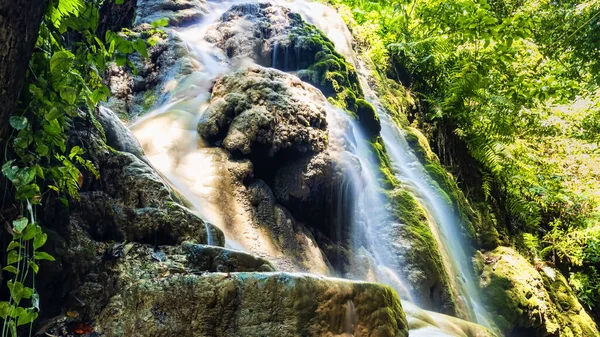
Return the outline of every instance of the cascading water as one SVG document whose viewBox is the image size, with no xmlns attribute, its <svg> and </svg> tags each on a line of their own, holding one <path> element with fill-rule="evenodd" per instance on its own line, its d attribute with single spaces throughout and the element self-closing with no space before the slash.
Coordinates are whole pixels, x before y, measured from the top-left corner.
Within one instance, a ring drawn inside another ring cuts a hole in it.
<svg viewBox="0 0 600 337">
<path fill-rule="evenodd" d="M 201 217 L 225 231 L 229 247 L 246 250 L 279 261 L 292 271 L 301 270 L 328 275 L 332 273 L 317 248 L 309 250 L 309 263 L 299 269 L 278 249 L 265 230 L 252 225 L 243 205 L 236 201 L 234 184 L 228 172 L 227 153 L 221 149 L 208 147 L 197 133 L 196 126 L 207 106 L 213 81 L 218 76 L 243 66 L 243 64 L 232 64 L 224 54 L 205 40 L 206 29 L 234 3 L 225 2 L 208 2 L 209 12 L 199 24 L 181 30 L 176 33 L 187 45 L 194 58 L 194 73 L 182 80 L 170 94 L 168 102 L 130 127 L 142 145 L 149 160 L 180 193 L 184 194 Z M 330 147 L 338 147 L 344 175 L 339 201 L 334 213 L 338 213 L 337 240 L 342 238 L 341 227 L 351 225 L 351 246 L 354 255 L 346 277 L 382 282 L 395 288 L 403 300 L 413 301 L 400 267 L 391 260 L 388 243 L 381 243 L 384 238 L 377 234 L 381 226 L 390 225 L 391 216 L 385 206 L 386 200 L 378 185 L 379 163 L 367 136 L 362 133 L 361 126 L 344 112 L 324 102 L 330 134 Z M 474 321 L 491 326 L 478 300 L 476 284 L 468 262 L 470 254 L 462 248 L 467 246 L 460 234 L 460 224 L 453 211 L 433 185 L 422 165 L 412 152 L 399 127 L 394 124 L 382 109 L 378 109 L 382 125 L 381 136 L 390 156 L 398 179 L 411 188 L 429 215 L 447 262 L 450 275 L 455 276 L 459 294 L 475 314 Z M 282 1 L 281 5 L 291 8 L 320 29 L 334 42 L 337 50 L 354 64 L 351 37 L 344 23 L 335 11 L 321 4 L 298 0 L 291 2 Z M 289 70 L 289 54 L 294 51 L 275 42 L 273 46 L 273 67 Z M 432 326 L 411 331 L 411 336 L 454 336 Z M 408 303 L 404 310 L 420 317 L 427 317 L 431 320 L 444 320 L 443 315 L 433 314 L 429 316 Z M 369 101 L 378 107 L 377 99 L 363 77 L 362 85 Z M 351 326 L 354 312 L 348 309 L 347 324 Z"/>
</svg>

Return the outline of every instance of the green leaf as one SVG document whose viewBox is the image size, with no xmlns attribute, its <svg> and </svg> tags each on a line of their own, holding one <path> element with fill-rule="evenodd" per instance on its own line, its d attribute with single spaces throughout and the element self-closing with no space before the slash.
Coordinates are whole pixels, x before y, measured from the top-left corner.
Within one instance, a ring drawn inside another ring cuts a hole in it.
<svg viewBox="0 0 600 337">
<path fill-rule="evenodd" d="M 32 322 L 38 317 L 38 313 L 33 310 L 33 309 L 29 308 L 20 312 L 17 322 L 17 326 L 28 324 Z"/>
<path fill-rule="evenodd" d="M 22 247 L 21 246 L 18 242 L 15 241 L 11 241 L 8 246 L 7 251 L 10 251 L 18 247 Z"/>
<path fill-rule="evenodd" d="M 46 156 L 49 152 L 49 148 L 46 144 L 42 143 L 38 143 L 36 147 L 36 151 L 41 157 Z"/>
<path fill-rule="evenodd" d="M 28 261 L 28 264 L 34 272 L 36 275 L 39 271 L 39 265 L 33 261 Z"/>
<path fill-rule="evenodd" d="M 35 252 L 34 255 L 34 259 L 37 260 L 42 260 L 55 261 L 55 258 L 49 254 L 45 252 Z"/>
<path fill-rule="evenodd" d="M 23 297 L 24 292 L 24 288 L 25 288 L 21 282 L 15 282 L 12 280 L 7 281 L 7 285 L 10 290 L 11 297 L 14 299 L 15 303 L 19 303 Z"/>
<path fill-rule="evenodd" d="M 23 259 L 24 258 L 14 250 L 11 251 L 7 253 L 7 265 L 10 265 L 15 263 Z"/>
<path fill-rule="evenodd" d="M 52 109 L 46 113 L 44 117 L 47 121 L 51 121 L 58 118 L 63 116 L 64 114 L 63 110 L 56 107 L 52 107 Z M 61 97 L 62 95 L 62 88 L 61 90 Z"/>
<path fill-rule="evenodd" d="M 36 250 L 43 246 L 46 243 L 47 239 L 47 234 L 45 233 L 39 233 L 39 234 L 35 236 L 33 243 L 34 250 Z"/>
<path fill-rule="evenodd" d="M 22 130 L 26 128 L 28 124 L 28 121 L 26 117 L 22 116 L 11 116 L 9 119 L 9 123 L 14 129 L 18 130 Z"/>
<path fill-rule="evenodd" d="M 35 179 L 36 171 L 35 165 L 34 167 L 30 167 L 22 169 L 18 171 L 15 177 L 12 181 L 14 183 L 18 190 L 23 186 L 29 184 Z"/>
<path fill-rule="evenodd" d="M 110 95 L 110 90 L 104 85 L 103 85 L 99 88 L 95 89 L 92 93 L 90 98 L 91 98 L 94 104 L 95 104 L 101 101 L 106 101 Z"/>
<path fill-rule="evenodd" d="M 17 233 L 21 234 L 26 227 L 29 222 L 27 218 L 26 217 L 22 217 L 12 222 L 13 226 L 13 231 L 17 232 Z"/>
<path fill-rule="evenodd" d="M 82 153 L 83 152 L 80 147 L 81 146 L 74 146 L 71 150 L 69 155 L 69 159 L 72 160 L 73 160 L 73 157 Z"/>
<path fill-rule="evenodd" d="M 18 271 L 19 272 L 17 268 L 11 265 L 4 267 L 2 270 L 6 271 L 11 273 L 18 274 Z"/>
<path fill-rule="evenodd" d="M 65 72 L 68 70 L 70 70 L 74 62 L 75 56 L 69 51 L 60 51 L 55 53 L 54 53 L 50 61 L 50 71 L 56 74 Z"/>
<path fill-rule="evenodd" d="M 69 86 L 65 86 L 60 88 L 60 94 L 61 98 L 71 105 L 74 104 L 77 98 L 77 90 L 73 87 Z"/>
<path fill-rule="evenodd" d="M 15 179 L 16 175 L 19 170 L 18 166 L 14 166 L 12 165 L 14 161 L 12 160 L 5 163 L 2 168 L 2 172 L 4 176 L 8 178 L 11 182 Z"/>
<path fill-rule="evenodd" d="M 156 21 L 152 22 L 152 27 L 155 28 L 164 27 L 168 25 L 169 23 L 169 19 L 167 18 L 161 18 L 163 19 L 154 20 Z"/>
<path fill-rule="evenodd" d="M 42 228 L 38 225 L 33 225 L 27 227 L 24 233 L 23 240 L 27 241 L 32 239 L 42 232 L 41 229 Z"/>
<path fill-rule="evenodd" d="M 17 191 L 16 198 L 20 200 L 32 199 L 35 197 L 39 197 L 40 191 L 39 186 L 36 184 L 31 184 L 20 187 Z"/>
<path fill-rule="evenodd" d="M 115 3 L 118 5 L 120 5 L 124 3 L 124 0 L 115 0 Z"/>
<path fill-rule="evenodd" d="M 126 63 L 127 59 L 125 55 L 121 54 L 117 54 L 115 57 L 115 59 L 117 66 L 124 66 Z"/>
<path fill-rule="evenodd" d="M 8 303 L 9 302 L 3 301 L 1 302 L 0 303 L 0 318 L 6 320 L 8 316 L 9 317 L 10 314 L 14 309 L 15 308 Z"/>
<path fill-rule="evenodd" d="M 146 42 L 142 39 L 136 39 L 132 44 L 133 48 L 141 55 L 146 58 L 150 57 L 149 56 L 148 54 Z"/>
<path fill-rule="evenodd" d="M 25 299 L 29 299 L 34 293 L 34 289 L 27 287 L 23 287 L 23 298 Z"/>
</svg>

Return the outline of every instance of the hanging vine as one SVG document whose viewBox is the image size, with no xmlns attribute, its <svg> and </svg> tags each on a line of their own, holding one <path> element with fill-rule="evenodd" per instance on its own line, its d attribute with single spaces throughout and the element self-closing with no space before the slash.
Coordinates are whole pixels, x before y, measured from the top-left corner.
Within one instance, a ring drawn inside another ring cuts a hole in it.
<svg viewBox="0 0 600 337">
<path fill-rule="evenodd" d="M 13 276 L 7 282 L 11 298 L 0 303 L 0 316 L 4 321 L 2 327 L 2 336 L 17 336 L 17 327 L 29 324 L 29 334 L 40 309 L 40 297 L 35 287 L 35 275 L 40 271 L 39 261 L 55 259 L 49 254 L 41 250 L 48 239 L 36 217 L 36 207 L 49 197 L 58 197 L 67 207 L 69 198 L 78 200 L 84 170 L 99 179 L 99 173 L 93 163 L 83 157 L 85 151 L 77 145 L 69 149 L 67 144 L 68 132 L 77 116 L 85 118 L 101 130 L 94 116 L 98 103 L 108 98 L 110 91 L 102 81 L 102 75 L 110 61 L 135 68 L 127 56 L 134 52 L 148 57 L 146 41 L 140 39 L 130 40 L 123 34 L 108 32 L 103 37 L 97 36 L 100 7 L 105 0 L 52 0 L 45 13 L 27 75 L 28 86 L 21 95 L 21 109 L 13 114 L 9 121 L 13 131 L 7 146 L 13 158 L 6 158 L 1 173 L 13 184 L 15 201 L 19 204 L 20 214 L 9 229 L 12 239 L 6 248 L 7 260 L 3 270 Z M 124 0 L 113 0 L 118 4 Z"/>
</svg>

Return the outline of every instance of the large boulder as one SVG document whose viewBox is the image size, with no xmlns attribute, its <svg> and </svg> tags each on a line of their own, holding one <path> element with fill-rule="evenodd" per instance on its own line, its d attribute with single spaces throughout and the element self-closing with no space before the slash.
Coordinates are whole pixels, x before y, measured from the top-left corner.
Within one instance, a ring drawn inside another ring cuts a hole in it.
<svg viewBox="0 0 600 337">
<path fill-rule="evenodd" d="M 322 105 L 327 101 L 317 90 L 305 84 L 296 77 L 271 69 L 257 67 L 247 69 L 220 77 L 213 87 L 210 105 L 198 124 L 198 130 L 201 136 L 214 142 L 222 141 L 223 147 L 234 153 L 272 156 L 279 152 L 285 152 L 293 154 L 304 153 L 315 153 L 323 151 L 327 144 L 327 126 L 326 113 Z"/>
<path fill-rule="evenodd" d="M 138 281 L 113 298 L 96 322 L 106 337 L 129 336 L 143 332 L 143 336 L 282 336 L 355 336 L 408 337 L 407 323 L 398 297 L 392 289 L 386 286 L 370 283 L 361 283 L 306 275 L 279 273 L 236 273 L 226 274 L 215 273 L 204 275 L 178 275 Z"/>
<path fill-rule="evenodd" d="M 268 3 L 253 3 L 234 5 L 226 12 L 208 29 L 205 39 L 223 50 L 230 58 L 249 58 L 260 65 L 279 69 L 285 71 L 298 71 L 298 76 L 321 89 L 326 96 L 335 95 L 344 92 L 344 97 L 348 99 L 350 110 L 356 111 L 355 100 L 362 95 L 356 72 L 353 65 L 347 62 L 342 55 L 336 52 L 334 45 L 323 33 L 314 26 L 303 21 L 300 15 L 285 7 L 272 4 Z"/>
<path fill-rule="evenodd" d="M 578 336 L 591 337 L 600 335 L 595 323 L 585 311 L 570 288 L 567 282 L 559 271 L 541 263 L 537 268 L 533 266 L 517 252 L 507 247 L 499 247 L 494 250 L 478 256 L 475 262 L 480 274 L 480 285 L 485 305 L 493 317 L 494 322 L 503 330 L 506 335 L 515 336 Z"/>
</svg>

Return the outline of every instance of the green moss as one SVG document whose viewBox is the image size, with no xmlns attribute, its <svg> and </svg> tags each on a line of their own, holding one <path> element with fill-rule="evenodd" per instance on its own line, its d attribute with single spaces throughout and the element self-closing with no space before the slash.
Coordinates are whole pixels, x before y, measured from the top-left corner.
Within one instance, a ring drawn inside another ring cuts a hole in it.
<svg viewBox="0 0 600 337">
<path fill-rule="evenodd" d="M 483 296 L 489 311 L 495 315 L 494 320 L 507 334 L 516 328 L 530 328 L 536 330 L 536 335 L 569 336 L 596 336 L 600 335 L 595 324 L 578 301 L 566 280 L 559 271 L 543 264 L 534 267 L 523 257 L 511 248 L 505 247 L 498 247 L 494 251 L 486 253 L 484 258 L 485 264 L 480 277 Z"/>
<path fill-rule="evenodd" d="M 374 107 L 370 103 L 363 99 L 355 99 L 356 113 L 360 122 L 364 127 L 368 134 L 368 135 L 372 137 L 378 135 L 381 130 L 381 127 L 379 117 Z"/>
<path fill-rule="evenodd" d="M 142 111 L 146 112 L 150 111 L 156 102 L 158 98 L 157 94 L 152 90 L 148 90 L 144 93 L 143 98 L 143 100 L 141 105 L 142 109 Z"/>
<path fill-rule="evenodd" d="M 392 190 L 398 187 L 400 183 L 395 176 L 393 172 L 392 164 L 382 139 L 378 135 L 371 144 L 378 158 L 381 176 L 380 181 L 380 186 L 382 186 L 388 190 Z"/>
<path fill-rule="evenodd" d="M 475 225 L 473 224 L 478 217 L 454 179 L 440 163 L 437 157 L 430 148 L 426 137 L 418 130 L 411 127 L 406 128 L 407 134 L 406 139 L 410 146 L 415 152 L 427 172 L 432 179 L 439 192 L 445 199 L 447 203 L 457 210 L 463 226 L 462 230 L 470 239 L 475 240 L 476 236 Z"/>
<path fill-rule="evenodd" d="M 410 277 L 412 282 L 428 282 L 438 288 L 436 291 L 441 297 L 441 307 L 436 310 L 442 310 L 450 314 L 454 314 L 456 309 L 456 304 L 452 296 L 451 286 L 443 264 L 441 252 L 439 251 L 438 244 L 431 230 L 425 211 L 410 192 L 404 189 L 398 188 L 388 194 L 394 216 L 403 223 L 402 230 L 402 238 L 411 243 L 408 253 L 404 258 L 407 265 L 416 267 L 422 274 L 425 279 Z M 421 288 L 423 284 L 413 284 L 413 287 Z M 428 293 L 432 290 L 426 289 Z"/>
</svg>

